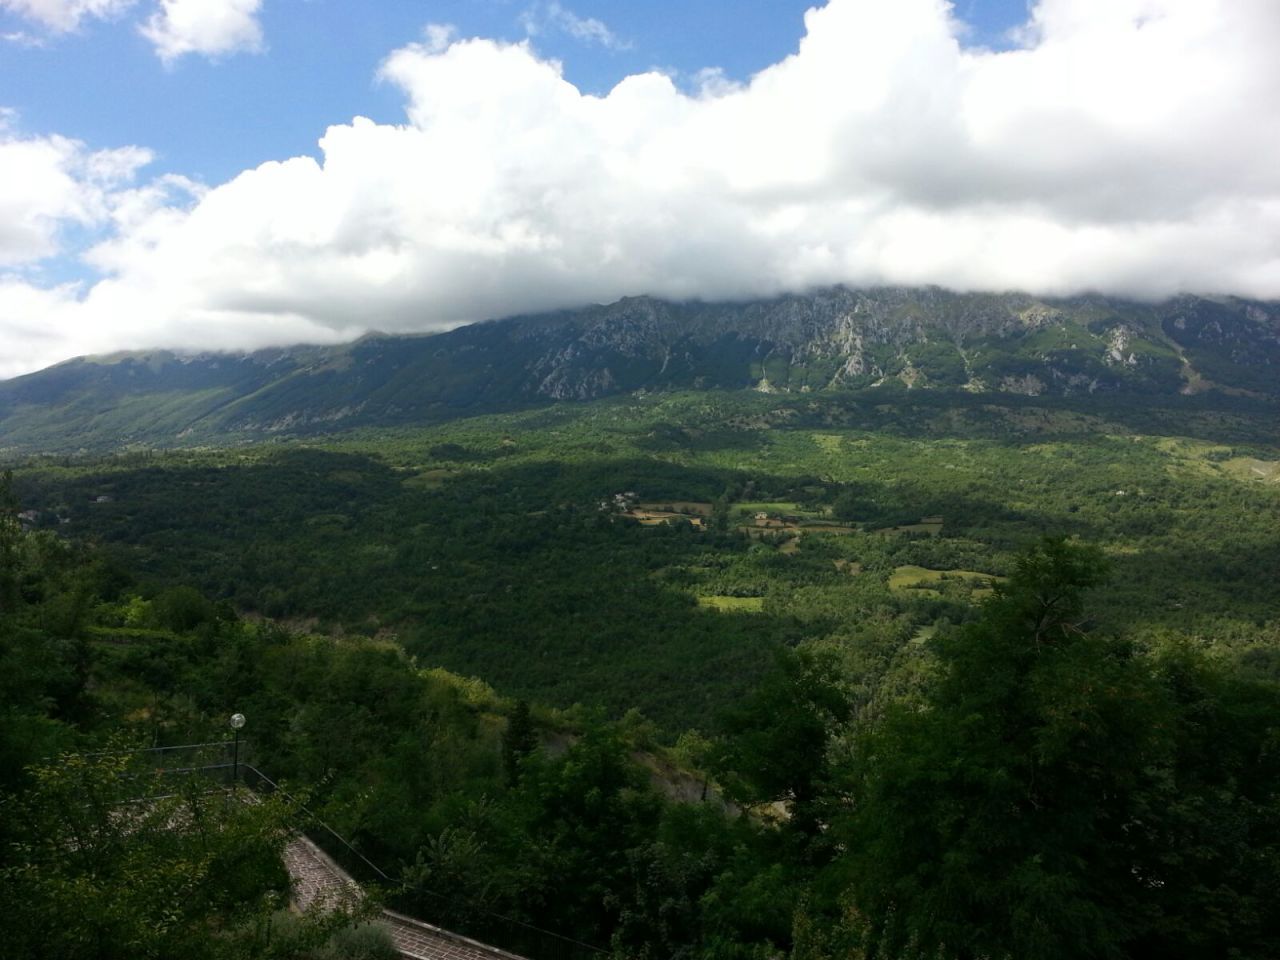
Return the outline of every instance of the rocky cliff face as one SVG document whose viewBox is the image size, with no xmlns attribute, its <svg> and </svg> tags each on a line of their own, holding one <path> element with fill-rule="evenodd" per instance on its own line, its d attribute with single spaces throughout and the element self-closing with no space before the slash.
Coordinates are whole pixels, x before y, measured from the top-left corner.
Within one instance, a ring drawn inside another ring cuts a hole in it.
<svg viewBox="0 0 1280 960">
<path fill-rule="evenodd" d="M 725 304 L 677 303 L 635 297 L 604 306 L 477 324 L 434 336 L 369 337 L 342 347 L 266 351 L 242 356 L 156 353 L 78 360 L 0 385 L 0 449 L 48 449 L 205 441 L 229 435 L 251 436 L 329 431 L 347 426 L 420 422 L 541 402 L 589 400 L 622 392 L 708 388 L 803 392 L 898 382 L 914 389 L 944 389 L 1031 394 L 1230 392 L 1280 396 L 1280 304 L 1187 297 L 1155 305 L 1093 297 L 1046 301 L 1021 294 L 956 294 L 932 288 L 857 290 L 837 288 L 761 301 Z"/>
<path fill-rule="evenodd" d="M 1189 298 L 1153 305 L 1090 297 L 1045 302 L 1022 294 L 960 295 L 934 289 L 835 290 L 743 304 L 674 304 L 642 298 L 547 318 L 510 321 L 513 338 L 532 354 L 526 391 L 558 399 L 586 399 L 622 390 L 678 385 L 813 390 L 899 378 L 910 385 L 1027 392 L 1176 391 L 1215 380 L 1196 365 L 1214 372 L 1227 387 L 1270 393 L 1280 362 L 1280 308 L 1273 304 Z"/>
</svg>

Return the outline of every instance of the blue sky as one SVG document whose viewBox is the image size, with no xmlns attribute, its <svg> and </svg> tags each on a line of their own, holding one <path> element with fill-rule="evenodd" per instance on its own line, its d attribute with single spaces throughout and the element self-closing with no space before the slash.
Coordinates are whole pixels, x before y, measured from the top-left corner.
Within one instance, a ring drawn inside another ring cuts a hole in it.
<svg viewBox="0 0 1280 960">
<path fill-rule="evenodd" d="M 547 4 L 522 0 L 265 0 L 260 16 L 266 47 L 263 53 L 230 53 L 212 59 L 189 54 L 166 66 L 137 28 L 150 9 L 141 2 L 111 20 L 85 19 L 74 32 L 53 33 L 12 10 L 0 10 L 0 35 L 22 35 L 26 41 L 0 42 L 0 104 L 18 112 L 23 130 L 75 137 L 96 148 L 139 143 L 157 152 L 156 168 L 216 183 L 267 160 L 317 153 L 316 142 L 327 126 L 361 115 L 389 124 L 403 121 L 403 95 L 375 79 L 378 65 L 394 49 L 420 38 L 426 24 L 453 24 L 460 34 L 516 41 L 529 38 L 531 21 L 538 32 L 530 39 L 540 54 L 562 61 L 566 78 L 586 92 L 602 94 L 627 75 L 657 68 L 687 78 L 710 66 L 739 81 L 794 52 L 804 31 L 803 17 L 812 0 L 653 0 L 644 3 L 603 0 L 570 0 L 561 7 L 580 19 L 602 22 L 618 42 L 612 45 L 572 35 L 547 15 Z M 1006 31 L 1026 20 L 1026 0 L 961 0 L 955 12 L 974 27 L 968 43 L 1003 44 Z"/>
<path fill-rule="evenodd" d="M 957 290 L 1015 290 L 1053 297 L 1087 291 L 1152 300 L 1186 292 L 1280 299 L 1280 4 L 1275 0 L 884 0 L 648 0 L 0 0 L 0 378 L 79 354 L 150 348 L 238 350 L 350 339 L 368 331 L 429 332 L 488 318 L 650 295 L 674 298 L 741 299 L 833 285 L 933 284 Z"/>
</svg>

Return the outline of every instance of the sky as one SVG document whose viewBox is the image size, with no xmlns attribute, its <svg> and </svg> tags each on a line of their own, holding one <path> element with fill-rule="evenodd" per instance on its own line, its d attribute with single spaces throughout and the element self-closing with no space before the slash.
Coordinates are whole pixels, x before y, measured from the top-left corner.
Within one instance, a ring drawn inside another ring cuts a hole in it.
<svg viewBox="0 0 1280 960">
<path fill-rule="evenodd" d="M 476 320 L 645 295 L 734 300 L 830 285 L 935 284 L 959 290 L 1022 290 L 1050 296 L 1092 291 L 1151 300 L 1187 292 L 1280 299 L 1280 2 L 1262 0 L 648 0 L 0 0 L 0 378 L 26 373 L 73 356 L 129 349 L 231 350 L 348 340 L 369 331 L 426 332 Z"/>
</svg>

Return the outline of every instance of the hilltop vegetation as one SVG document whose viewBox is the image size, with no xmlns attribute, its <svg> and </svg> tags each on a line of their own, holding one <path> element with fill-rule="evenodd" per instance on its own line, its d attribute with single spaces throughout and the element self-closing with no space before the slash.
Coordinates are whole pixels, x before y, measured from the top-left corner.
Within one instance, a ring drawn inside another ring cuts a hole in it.
<svg viewBox="0 0 1280 960">
<path fill-rule="evenodd" d="M 1280 939 L 1266 905 L 1280 881 L 1278 586 L 1267 573 L 1280 565 L 1280 448 L 1269 403 L 1238 396 L 1008 398 L 886 389 L 786 396 L 707 391 L 620 398 L 256 447 L 25 461 L 6 511 L 4 649 L 8 789 L 26 793 L 23 765 L 64 748 L 85 749 L 119 735 L 156 745 L 216 735 L 233 709 L 250 715 L 255 763 L 311 792 L 315 811 L 394 877 L 392 901 L 415 914 L 543 958 L 557 953 L 512 920 L 533 923 L 625 958 L 881 958 L 1272 957 Z"/>
</svg>

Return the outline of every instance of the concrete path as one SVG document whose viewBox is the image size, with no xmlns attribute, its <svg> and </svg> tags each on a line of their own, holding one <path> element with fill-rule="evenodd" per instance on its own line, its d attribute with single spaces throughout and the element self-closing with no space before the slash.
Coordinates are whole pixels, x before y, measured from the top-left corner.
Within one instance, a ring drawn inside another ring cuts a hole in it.
<svg viewBox="0 0 1280 960">
<path fill-rule="evenodd" d="M 357 884 L 334 861 L 309 839 L 299 835 L 285 849 L 284 862 L 293 884 L 294 904 L 303 912 L 317 905 L 325 911 L 356 904 L 362 899 L 363 893 Z"/>
<path fill-rule="evenodd" d="M 356 903 L 364 896 L 358 884 L 316 845 L 305 837 L 298 836 L 286 847 L 284 861 L 294 885 L 294 902 L 303 911 L 317 905 L 326 910 Z M 444 930 L 389 910 L 384 910 L 378 922 L 387 930 L 401 956 L 410 960 L 525 960 L 518 956 Z"/>
<path fill-rule="evenodd" d="M 518 956 L 441 929 L 385 909 L 382 918 L 391 935 L 394 943 L 403 956 L 412 960 L 525 960 Z"/>
</svg>

